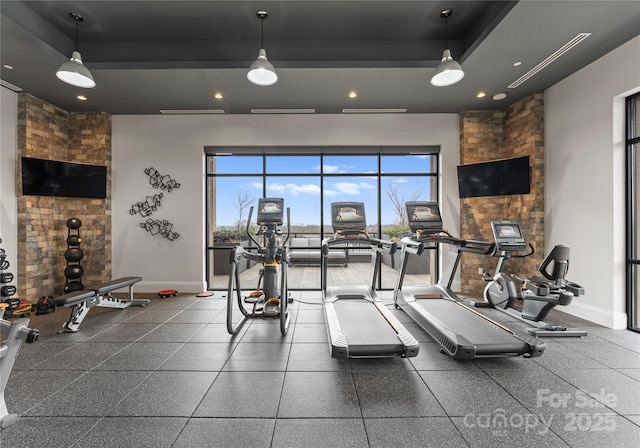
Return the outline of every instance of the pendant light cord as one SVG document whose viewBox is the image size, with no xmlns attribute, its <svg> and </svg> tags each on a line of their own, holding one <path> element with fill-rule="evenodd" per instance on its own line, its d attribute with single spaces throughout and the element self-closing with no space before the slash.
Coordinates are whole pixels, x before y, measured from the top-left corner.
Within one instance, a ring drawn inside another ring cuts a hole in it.
<svg viewBox="0 0 640 448">
<path fill-rule="evenodd" d="M 264 17 L 261 17 L 261 48 L 264 49 Z"/>
<path fill-rule="evenodd" d="M 78 17 L 74 17 L 75 21 L 75 51 L 79 51 L 78 48 Z"/>
<path fill-rule="evenodd" d="M 445 48 L 447 49 L 449 48 L 448 43 L 448 17 L 449 16 L 445 17 Z"/>
</svg>

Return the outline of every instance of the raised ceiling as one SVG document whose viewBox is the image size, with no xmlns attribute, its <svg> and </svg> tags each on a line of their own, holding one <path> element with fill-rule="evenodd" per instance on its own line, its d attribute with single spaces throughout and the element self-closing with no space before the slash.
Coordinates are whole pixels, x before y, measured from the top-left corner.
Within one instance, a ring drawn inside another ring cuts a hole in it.
<svg viewBox="0 0 640 448">
<path fill-rule="evenodd" d="M 453 113 L 471 109 L 501 109 L 528 94 L 548 88 L 640 33 L 640 1 L 375 1 L 367 0 L 323 1 L 17 1 L 0 1 L 1 21 L 0 75 L 3 85 L 19 89 L 69 111 L 106 111 L 112 114 L 159 114 L 163 111 L 244 114 L 254 111 L 331 113 L 400 110 L 410 113 Z M 70 57 L 75 45 L 75 23 L 69 13 L 76 12 L 85 18 L 79 25 L 79 49 L 98 86 L 83 90 L 63 83 L 55 77 L 56 68 Z M 439 11 L 450 7 L 454 13 L 448 20 L 448 45 L 467 73 L 462 81 L 449 87 L 434 87 L 428 82 L 445 49 L 445 23 Z M 258 8 L 269 11 L 264 24 L 264 47 L 280 78 L 277 84 L 267 87 L 254 86 L 245 76 L 260 47 L 260 19 L 255 15 Z M 516 87 L 508 87 L 583 32 L 587 36 L 561 56 L 545 65 Z M 495 102 L 491 97 L 502 91 L 507 98 Z M 485 98 L 476 98 L 479 91 L 486 92 Z M 78 93 L 86 96 L 86 101 L 77 100 Z M 354 99 L 347 96 L 352 90 L 358 94 Z M 222 100 L 213 97 L 217 91 L 223 95 Z"/>
</svg>

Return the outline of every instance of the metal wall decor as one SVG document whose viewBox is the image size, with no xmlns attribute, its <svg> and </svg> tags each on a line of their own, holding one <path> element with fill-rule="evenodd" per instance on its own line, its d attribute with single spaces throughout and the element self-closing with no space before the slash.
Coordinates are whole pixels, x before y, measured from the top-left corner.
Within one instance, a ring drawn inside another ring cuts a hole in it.
<svg viewBox="0 0 640 448">
<path fill-rule="evenodd" d="M 139 214 L 144 217 L 151 216 L 161 205 L 161 201 L 163 197 L 163 193 L 160 193 L 155 195 L 146 197 L 144 202 L 138 202 L 132 206 L 129 211 L 131 215 Z"/>
<path fill-rule="evenodd" d="M 144 169 L 144 171 L 149 177 L 149 182 L 153 188 L 158 189 L 166 190 L 170 192 L 174 189 L 179 188 L 180 184 L 174 180 L 168 175 L 161 175 L 157 170 L 152 167 Z"/>
<path fill-rule="evenodd" d="M 173 224 L 166 220 L 154 220 L 150 218 L 146 221 L 139 224 L 143 228 L 153 236 L 160 235 L 168 240 L 172 241 L 178 238 L 179 234 L 173 231 L 172 232 Z"/>
<path fill-rule="evenodd" d="M 158 235 L 170 241 L 176 240 L 181 235 L 173 230 L 173 224 L 166 220 L 161 220 L 148 218 L 145 222 L 140 223 L 140 227 L 145 230 L 154 237 Z M 160 208 L 164 197 L 164 193 L 159 193 L 152 196 L 146 196 L 144 201 L 138 202 L 132 205 L 128 212 L 132 215 L 139 215 L 143 217 L 149 217 Z M 144 172 L 149 178 L 149 183 L 152 188 L 170 192 L 180 187 L 180 183 L 173 179 L 168 175 L 162 175 L 153 167 L 145 168 Z"/>
</svg>

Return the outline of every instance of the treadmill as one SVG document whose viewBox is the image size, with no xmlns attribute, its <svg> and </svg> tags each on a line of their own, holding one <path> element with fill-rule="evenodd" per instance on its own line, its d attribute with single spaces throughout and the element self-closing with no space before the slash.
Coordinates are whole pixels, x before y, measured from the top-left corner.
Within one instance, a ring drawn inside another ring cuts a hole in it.
<svg viewBox="0 0 640 448">
<path fill-rule="evenodd" d="M 470 359 L 488 357 L 506 357 L 510 356 L 539 357 L 544 351 L 546 345 L 534 336 L 514 331 L 506 326 L 475 310 L 451 290 L 451 284 L 462 254 L 468 252 L 479 254 L 490 254 L 495 247 L 494 243 L 456 238 L 447 233 L 443 228 L 439 207 L 437 202 L 412 201 L 405 204 L 412 236 L 403 238 L 401 265 L 394 296 L 395 305 L 404 311 L 430 335 L 440 346 L 442 352 L 456 359 Z M 439 244 L 447 244 L 452 247 L 445 261 L 443 272 L 437 284 L 420 286 L 403 286 L 404 279 L 408 258 L 412 255 L 420 255 L 427 248 L 434 248 Z"/>
<path fill-rule="evenodd" d="M 329 340 L 331 357 L 340 359 L 360 358 L 413 357 L 418 355 L 419 343 L 389 310 L 376 294 L 375 287 L 380 274 L 381 254 L 393 254 L 397 248 L 395 243 L 370 237 L 366 231 L 365 209 L 363 202 L 338 202 L 331 205 L 333 237 L 324 239 L 322 243 L 322 277 L 323 305 Z M 361 247 L 366 244 L 372 248 L 371 267 L 372 276 L 370 285 L 354 286 L 327 286 L 328 256 L 332 246 L 340 246 L 342 251 L 346 247 Z"/>
</svg>

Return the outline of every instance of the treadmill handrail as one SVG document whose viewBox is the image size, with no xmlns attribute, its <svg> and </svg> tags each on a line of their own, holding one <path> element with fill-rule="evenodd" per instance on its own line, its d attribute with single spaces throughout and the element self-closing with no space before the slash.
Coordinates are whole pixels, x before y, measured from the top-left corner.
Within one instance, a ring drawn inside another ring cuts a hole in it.
<svg viewBox="0 0 640 448">
<path fill-rule="evenodd" d="M 438 233 L 423 235 L 422 233 L 418 239 L 415 235 L 411 237 L 405 237 L 414 243 L 445 243 L 458 246 L 460 251 L 486 255 L 494 252 L 496 243 L 484 241 L 458 238 L 451 235 L 446 231 L 443 231 Z M 403 237 L 403 243 L 405 240 Z"/>
<path fill-rule="evenodd" d="M 397 250 L 397 243 L 367 236 L 363 237 L 359 237 L 348 238 L 350 237 L 337 238 L 325 238 L 322 242 L 322 251 L 323 255 L 328 255 L 329 246 L 338 245 L 349 243 L 367 244 L 373 247 L 375 247 L 382 252 L 389 255 L 393 255 Z"/>
<path fill-rule="evenodd" d="M 410 237 L 403 237 L 401 240 L 405 249 L 407 251 L 418 256 L 422 254 L 425 248 L 424 243 L 414 240 Z"/>
</svg>

